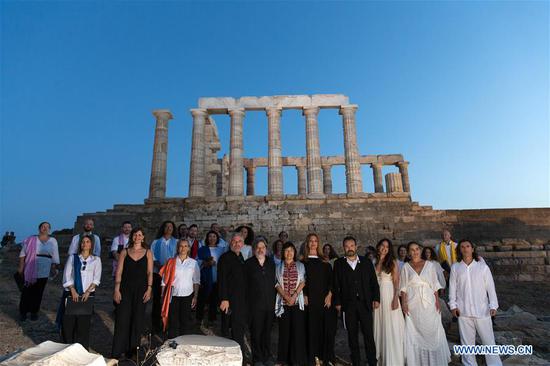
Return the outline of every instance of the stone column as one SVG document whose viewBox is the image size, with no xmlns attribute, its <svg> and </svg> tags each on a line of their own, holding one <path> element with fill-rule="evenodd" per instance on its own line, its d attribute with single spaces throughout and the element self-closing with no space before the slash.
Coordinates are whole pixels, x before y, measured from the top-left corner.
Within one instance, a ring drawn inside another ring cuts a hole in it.
<svg viewBox="0 0 550 366">
<path fill-rule="evenodd" d="M 190 176 L 189 181 L 189 197 L 205 197 L 205 126 L 208 113 L 206 109 L 191 109 L 191 113 L 193 117 L 192 146 L 191 151 Z"/>
<path fill-rule="evenodd" d="M 346 183 L 347 193 L 358 193 L 362 192 L 362 184 L 361 167 L 359 159 L 359 153 L 357 145 L 357 139 L 355 113 L 358 107 L 357 105 L 346 105 L 341 107 L 339 112 L 342 116 L 343 120 L 344 143 L 345 153 Z"/>
<path fill-rule="evenodd" d="M 319 107 L 305 107 L 302 112 L 306 118 L 306 152 L 307 174 L 307 178 L 308 194 L 315 196 L 316 195 L 322 195 L 322 177 L 320 153 L 318 125 L 317 117 L 319 112 Z"/>
<path fill-rule="evenodd" d="M 402 162 L 398 162 L 397 165 L 399 169 L 400 174 L 401 174 L 403 190 L 405 192 L 409 192 L 410 194 L 410 185 L 408 172 L 408 168 L 409 162 L 404 161 Z"/>
<path fill-rule="evenodd" d="M 269 107 L 271 108 L 266 108 L 266 112 L 268 119 L 268 178 L 268 194 L 278 196 L 283 195 L 283 184 L 282 161 L 281 141 L 280 132 L 280 123 L 281 109 L 279 108 Z"/>
<path fill-rule="evenodd" d="M 324 165 L 322 166 L 323 176 L 323 188 L 324 194 L 332 194 L 332 185 L 331 170 L 332 166 L 330 165 Z"/>
<path fill-rule="evenodd" d="M 168 121 L 174 118 L 169 110 L 156 110 L 152 112 L 156 119 L 156 123 L 154 140 L 152 166 L 150 178 L 149 199 L 160 198 L 164 198 L 166 193 L 167 154 L 168 142 Z"/>
<path fill-rule="evenodd" d="M 246 168 L 247 176 L 247 188 L 246 190 L 247 196 L 254 196 L 255 194 L 255 171 L 256 167 L 252 164 L 251 164 Z"/>
<path fill-rule="evenodd" d="M 301 166 L 296 166 L 297 172 L 298 192 L 299 195 L 304 195 L 307 193 L 306 186 L 307 182 L 306 175 L 306 168 L 307 167 L 299 165 Z"/>
<path fill-rule="evenodd" d="M 403 192 L 402 179 L 402 178 L 400 173 L 389 173 L 385 175 L 386 186 L 386 190 L 388 193 L 399 192 Z"/>
<path fill-rule="evenodd" d="M 371 166 L 373 170 L 374 184 L 376 194 L 377 193 L 383 193 L 384 191 L 383 182 L 382 167 L 382 163 L 376 162 L 371 164 Z"/>
<path fill-rule="evenodd" d="M 229 184 L 229 196 L 243 196 L 244 191 L 243 172 L 243 122 L 245 111 L 242 107 L 237 109 L 230 109 L 229 113 L 231 117 L 230 138 L 230 161 Z"/>
</svg>

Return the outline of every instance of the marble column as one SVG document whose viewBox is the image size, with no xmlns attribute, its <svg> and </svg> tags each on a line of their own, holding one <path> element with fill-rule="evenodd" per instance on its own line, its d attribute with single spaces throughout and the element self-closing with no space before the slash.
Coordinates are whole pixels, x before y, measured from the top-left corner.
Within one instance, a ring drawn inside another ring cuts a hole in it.
<svg viewBox="0 0 550 366">
<path fill-rule="evenodd" d="M 319 107 L 305 107 L 302 112 L 306 118 L 306 153 L 307 175 L 308 194 L 313 195 L 322 195 L 323 190 L 320 151 L 319 140 L 318 123 L 317 119 L 319 111 Z"/>
<path fill-rule="evenodd" d="M 247 167 L 246 166 L 247 180 L 247 187 L 246 192 L 247 196 L 254 196 L 255 194 L 255 173 L 256 167 L 252 164 Z"/>
<path fill-rule="evenodd" d="M 281 108 L 270 107 L 265 109 L 268 119 L 268 195 L 283 195 L 283 179 L 282 156 L 280 129 L 280 124 Z"/>
<path fill-rule="evenodd" d="M 355 116 L 358 106 L 356 105 L 346 105 L 341 107 L 339 112 L 342 116 L 343 121 L 344 143 L 345 155 L 346 183 L 347 193 L 358 193 L 362 192 L 362 186 L 361 165 L 359 159 L 359 153 L 357 144 L 356 121 Z"/>
<path fill-rule="evenodd" d="M 164 198 L 166 193 L 167 154 L 168 144 L 168 121 L 174 118 L 169 110 L 162 109 L 153 111 L 153 114 L 156 118 L 156 123 L 154 140 L 152 166 L 150 178 L 149 199 Z"/>
<path fill-rule="evenodd" d="M 324 165 L 322 166 L 323 176 L 323 188 L 324 194 L 332 194 L 332 185 L 331 170 L 332 166 L 330 165 Z"/>
<path fill-rule="evenodd" d="M 403 192 L 402 179 L 401 174 L 399 173 L 389 173 L 385 175 L 386 186 L 386 190 L 388 193 L 399 192 Z"/>
<path fill-rule="evenodd" d="M 304 195 L 307 193 L 306 186 L 307 182 L 306 175 L 306 167 L 304 166 L 296 166 L 297 172 L 298 192 L 299 195 Z"/>
<path fill-rule="evenodd" d="M 384 192 L 383 181 L 382 166 L 383 164 L 379 162 L 376 162 L 371 164 L 372 170 L 373 168 L 373 173 L 375 192 L 378 193 L 382 193 Z"/>
<path fill-rule="evenodd" d="M 244 191 L 243 172 L 243 122 L 245 111 L 242 107 L 235 109 L 231 109 L 228 111 L 231 117 L 230 138 L 230 159 L 229 182 L 229 196 L 243 196 Z"/>
<path fill-rule="evenodd" d="M 402 180 L 403 191 L 405 192 L 409 192 L 410 194 L 410 184 L 409 179 L 408 168 L 409 162 L 403 161 L 397 163 Z"/>
<path fill-rule="evenodd" d="M 205 145 L 205 132 L 206 118 L 208 117 L 208 113 L 206 109 L 191 109 L 191 113 L 193 117 L 192 144 L 191 151 L 190 176 L 189 181 L 189 197 L 204 197 L 205 195 Z"/>
</svg>

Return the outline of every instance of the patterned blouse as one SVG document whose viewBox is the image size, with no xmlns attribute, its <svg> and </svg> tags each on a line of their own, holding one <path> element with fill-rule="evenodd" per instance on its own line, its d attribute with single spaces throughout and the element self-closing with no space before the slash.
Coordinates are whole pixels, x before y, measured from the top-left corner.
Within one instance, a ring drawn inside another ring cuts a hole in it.
<svg viewBox="0 0 550 366">
<path fill-rule="evenodd" d="M 283 288 L 286 293 L 291 294 L 296 289 L 298 280 L 298 272 L 295 261 L 289 264 L 284 263 L 283 280 Z"/>
</svg>

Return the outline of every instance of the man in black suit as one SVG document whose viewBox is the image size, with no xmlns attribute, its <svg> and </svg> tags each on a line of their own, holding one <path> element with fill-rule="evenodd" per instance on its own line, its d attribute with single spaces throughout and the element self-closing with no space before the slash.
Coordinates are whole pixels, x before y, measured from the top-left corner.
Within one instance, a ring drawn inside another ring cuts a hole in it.
<svg viewBox="0 0 550 366">
<path fill-rule="evenodd" d="M 333 284 L 335 308 L 339 311 L 343 311 L 344 326 L 347 330 L 352 362 L 354 366 L 361 364 L 361 360 L 358 336 L 359 324 L 363 335 L 366 349 L 368 364 L 372 366 L 377 364 L 375 344 L 373 330 L 373 310 L 379 307 L 380 293 L 377 277 L 372 262 L 366 258 L 360 258 L 357 254 L 357 243 L 355 238 L 348 236 L 343 241 L 345 256 L 335 261 L 334 268 Z"/>
</svg>

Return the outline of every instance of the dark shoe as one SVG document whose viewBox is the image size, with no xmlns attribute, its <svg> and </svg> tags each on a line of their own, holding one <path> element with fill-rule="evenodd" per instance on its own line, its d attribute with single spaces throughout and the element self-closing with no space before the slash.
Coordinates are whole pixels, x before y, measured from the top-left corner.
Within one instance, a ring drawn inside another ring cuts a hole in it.
<svg viewBox="0 0 550 366">
<path fill-rule="evenodd" d="M 30 319 L 32 320 L 30 321 L 34 321 L 38 320 L 38 314 L 36 313 L 31 313 Z"/>
<path fill-rule="evenodd" d="M 27 315 L 25 314 L 20 314 L 19 319 L 21 321 L 26 321 L 27 319 Z"/>
</svg>

